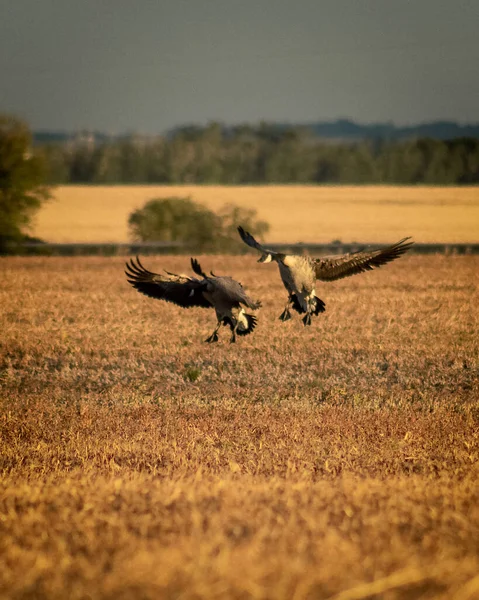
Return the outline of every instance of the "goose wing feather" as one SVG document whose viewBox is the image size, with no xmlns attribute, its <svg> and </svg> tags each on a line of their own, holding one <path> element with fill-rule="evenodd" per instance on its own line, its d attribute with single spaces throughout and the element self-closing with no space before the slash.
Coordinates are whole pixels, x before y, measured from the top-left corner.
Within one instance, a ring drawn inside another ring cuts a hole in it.
<svg viewBox="0 0 479 600">
<path fill-rule="evenodd" d="M 340 256 L 324 257 L 313 259 L 313 266 L 315 271 L 316 279 L 324 281 L 332 281 L 377 268 L 398 258 L 410 249 L 414 242 L 410 241 L 411 237 L 407 237 L 392 245 L 381 249 L 365 250 L 347 254 Z"/>
<path fill-rule="evenodd" d="M 126 263 L 125 273 L 130 284 L 141 293 L 150 297 L 173 303 L 184 308 L 197 307 L 210 308 L 211 304 L 203 295 L 206 282 L 195 278 L 166 272 L 166 275 L 155 273 L 146 269 L 137 256 L 136 261 L 133 259 Z"/>
</svg>

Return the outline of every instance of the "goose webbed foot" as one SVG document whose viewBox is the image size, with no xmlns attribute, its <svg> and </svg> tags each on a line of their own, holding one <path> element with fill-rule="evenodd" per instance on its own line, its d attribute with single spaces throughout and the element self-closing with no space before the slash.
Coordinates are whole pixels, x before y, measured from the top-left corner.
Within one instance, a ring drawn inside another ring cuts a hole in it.
<svg viewBox="0 0 479 600">
<path fill-rule="evenodd" d="M 285 309 L 281 315 L 279 316 L 279 320 L 283 322 L 285 322 L 291 319 L 292 318 L 291 315 L 289 308 L 285 308 Z"/>
<path fill-rule="evenodd" d="M 236 343 L 236 334 L 234 331 L 230 340 L 230 343 Z"/>
<path fill-rule="evenodd" d="M 308 312 L 302 319 L 304 327 L 305 326 L 310 326 L 311 324 L 311 313 Z"/>
<path fill-rule="evenodd" d="M 219 338 L 218 339 L 217 331 L 215 330 L 212 335 L 208 337 L 205 341 L 205 342 L 210 343 L 218 342 Z"/>
</svg>

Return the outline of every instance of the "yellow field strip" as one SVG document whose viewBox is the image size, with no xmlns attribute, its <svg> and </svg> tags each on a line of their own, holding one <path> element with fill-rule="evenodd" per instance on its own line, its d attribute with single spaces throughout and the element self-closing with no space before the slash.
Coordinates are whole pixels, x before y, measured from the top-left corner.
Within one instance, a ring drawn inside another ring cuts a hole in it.
<svg viewBox="0 0 479 600">
<path fill-rule="evenodd" d="M 326 243 L 338 239 L 344 242 L 388 243 L 410 234 L 417 242 L 472 243 L 479 241 L 479 187 L 416 187 L 370 186 L 363 187 L 269 186 L 60 186 L 54 190 L 54 199 L 39 211 L 32 234 L 50 242 L 130 242 L 127 224 L 129 214 L 150 199 L 172 196 L 187 196 L 215 210 L 229 203 L 257 209 L 259 218 L 269 221 L 271 228 L 266 240 L 272 242 L 309 242 Z"/>
</svg>

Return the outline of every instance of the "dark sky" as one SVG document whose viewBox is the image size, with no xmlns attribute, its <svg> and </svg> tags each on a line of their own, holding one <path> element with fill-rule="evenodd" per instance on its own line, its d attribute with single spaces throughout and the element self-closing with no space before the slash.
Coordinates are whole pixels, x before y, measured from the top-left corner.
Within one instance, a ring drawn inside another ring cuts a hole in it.
<svg viewBox="0 0 479 600">
<path fill-rule="evenodd" d="M 347 117 L 364 122 L 391 121 L 401 124 L 448 118 L 464 122 L 479 122 L 479 0 L 136 0 L 0 0 L 0 112 L 9 112 L 25 118 L 34 129 L 97 129 L 114 133 L 129 131 L 156 133 L 178 124 L 218 120 L 228 123 L 268 121 L 303 122 Z"/>
</svg>

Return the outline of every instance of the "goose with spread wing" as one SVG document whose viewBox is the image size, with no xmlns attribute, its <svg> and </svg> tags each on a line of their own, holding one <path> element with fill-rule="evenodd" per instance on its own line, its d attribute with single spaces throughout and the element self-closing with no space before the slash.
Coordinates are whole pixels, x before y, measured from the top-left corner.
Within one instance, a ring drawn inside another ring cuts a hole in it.
<svg viewBox="0 0 479 600">
<path fill-rule="evenodd" d="M 325 281 L 332 281 L 374 269 L 400 257 L 412 247 L 413 243 L 408 236 L 394 244 L 384 248 L 360 251 L 337 256 L 314 258 L 299 255 L 285 254 L 269 250 L 258 243 L 252 235 L 241 227 L 237 227 L 243 242 L 262 253 L 258 262 L 266 263 L 277 261 L 282 281 L 288 293 L 288 302 L 279 320 L 286 321 L 291 318 L 290 306 L 303 316 L 303 325 L 310 325 L 312 316 L 317 315 L 325 311 L 325 303 L 316 296 L 315 288 L 316 280 Z"/>
<path fill-rule="evenodd" d="M 191 258 L 191 265 L 194 272 L 200 278 L 174 274 L 165 271 L 165 275 L 152 272 L 144 267 L 137 256 L 136 261 L 132 259 L 127 263 L 125 272 L 128 282 L 142 294 L 176 304 L 184 308 L 196 307 L 209 308 L 214 307 L 217 318 L 217 326 L 212 334 L 205 341 L 209 343 L 218 342 L 218 331 L 221 325 L 228 325 L 232 331 L 231 342 L 236 342 L 236 335 L 243 336 L 247 335 L 255 329 L 258 318 L 246 312 L 244 307 L 255 310 L 261 306 L 261 302 L 255 302 L 248 296 L 239 282 L 227 276 L 206 275 L 196 259 Z"/>
</svg>

